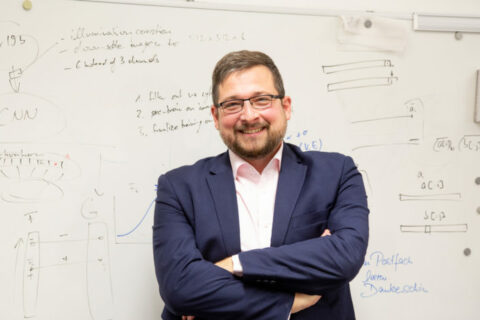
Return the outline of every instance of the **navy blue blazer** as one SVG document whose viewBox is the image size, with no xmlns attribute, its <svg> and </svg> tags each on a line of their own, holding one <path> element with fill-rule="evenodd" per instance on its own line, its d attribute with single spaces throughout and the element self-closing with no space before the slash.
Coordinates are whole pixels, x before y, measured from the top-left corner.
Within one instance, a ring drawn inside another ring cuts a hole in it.
<svg viewBox="0 0 480 320">
<path fill-rule="evenodd" d="M 348 282 L 355 277 L 363 263 L 368 241 L 368 214 L 367 199 L 362 178 L 351 158 L 337 153 L 313 152 L 303 152 L 295 146 L 285 143 L 284 147 L 275 203 L 273 226 L 270 248 L 240 252 L 239 222 L 235 187 L 228 152 L 198 161 L 194 165 L 177 168 L 159 177 L 153 229 L 153 239 L 155 270 L 165 307 L 162 315 L 163 319 L 180 319 L 181 315 L 195 315 L 197 320 L 231 319 L 280 320 L 287 319 L 293 302 L 295 292 L 323 295 L 316 305 L 292 315 L 291 319 L 351 320 L 355 318 Z M 224 258 L 238 253 L 243 269 L 243 277 L 239 278 L 212 264 Z M 320 237 L 326 228 L 331 230 L 332 236 Z"/>
</svg>

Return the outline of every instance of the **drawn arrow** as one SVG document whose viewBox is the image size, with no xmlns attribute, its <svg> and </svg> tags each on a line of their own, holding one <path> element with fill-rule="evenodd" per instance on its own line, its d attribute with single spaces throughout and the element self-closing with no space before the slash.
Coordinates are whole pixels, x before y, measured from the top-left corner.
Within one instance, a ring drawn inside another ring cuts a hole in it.
<svg viewBox="0 0 480 320">
<path fill-rule="evenodd" d="M 20 88 L 20 82 L 17 80 L 22 76 L 22 72 L 23 73 L 21 68 L 15 69 L 14 65 L 13 67 L 12 65 L 12 71 L 9 72 L 9 79 L 10 85 L 14 92 L 17 93 L 19 92 Z"/>
</svg>

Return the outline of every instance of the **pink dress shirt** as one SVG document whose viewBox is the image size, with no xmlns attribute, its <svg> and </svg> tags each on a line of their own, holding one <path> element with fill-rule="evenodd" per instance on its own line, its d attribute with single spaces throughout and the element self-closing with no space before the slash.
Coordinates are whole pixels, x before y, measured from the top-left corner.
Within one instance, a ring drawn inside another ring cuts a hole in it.
<svg viewBox="0 0 480 320">
<path fill-rule="evenodd" d="M 272 230 L 275 199 L 283 149 L 283 143 L 277 152 L 261 173 L 260 173 L 251 165 L 230 150 L 229 154 L 235 183 L 238 209 L 240 233 L 241 251 L 270 247 L 271 241 Z M 233 263 L 234 274 L 241 276 L 243 271 L 237 254 L 232 257 Z"/>
</svg>

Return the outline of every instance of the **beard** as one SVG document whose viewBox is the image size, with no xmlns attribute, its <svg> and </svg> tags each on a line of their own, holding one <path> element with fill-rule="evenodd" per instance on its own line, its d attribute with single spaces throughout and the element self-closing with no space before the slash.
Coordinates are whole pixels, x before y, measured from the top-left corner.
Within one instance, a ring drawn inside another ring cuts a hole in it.
<svg viewBox="0 0 480 320">
<path fill-rule="evenodd" d="M 230 135 L 220 130 L 220 134 L 222 139 L 229 149 L 239 156 L 245 159 L 249 159 L 253 160 L 260 159 L 269 155 L 276 150 L 282 141 L 285 135 L 287 127 L 286 120 L 281 127 L 277 129 L 272 129 L 269 123 L 263 123 L 252 125 L 242 125 L 234 129 L 233 135 Z M 261 128 L 266 131 L 267 136 L 265 138 L 261 137 L 257 137 L 256 139 L 250 139 L 243 137 L 241 131 L 248 130 L 257 129 Z"/>
</svg>

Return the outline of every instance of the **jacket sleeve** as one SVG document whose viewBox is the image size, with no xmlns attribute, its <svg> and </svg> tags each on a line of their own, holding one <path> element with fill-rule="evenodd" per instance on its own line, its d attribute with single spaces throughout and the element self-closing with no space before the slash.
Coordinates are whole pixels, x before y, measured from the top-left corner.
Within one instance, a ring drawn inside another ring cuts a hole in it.
<svg viewBox="0 0 480 320">
<path fill-rule="evenodd" d="M 292 292 L 302 292 L 310 294 L 324 294 L 326 290 L 333 289 L 344 285 L 354 278 L 363 264 L 368 242 L 368 214 L 367 199 L 362 178 L 350 157 L 345 157 L 342 172 L 337 191 L 337 197 L 328 219 L 328 228 L 333 232 L 331 236 L 315 238 L 281 246 L 241 252 L 239 258 L 242 265 L 244 281 L 248 282 L 273 283 Z"/>
<path fill-rule="evenodd" d="M 226 271 L 203 258 L 196 245 L 194 233 L 191 223 L 183 210 L 172 185 L 165 174 L 159 178 L 153 230 L 153 243 L 155 270 L 160 289 L 160 293 L 167 309 L 177 315 L 193 315 L 199 318 L 213 319 L 276 319 L 287 319 L 293 302 L 294 294 L 283 291 L 275 291 L 250 284 L 246 284 Z"/>
</svg>

